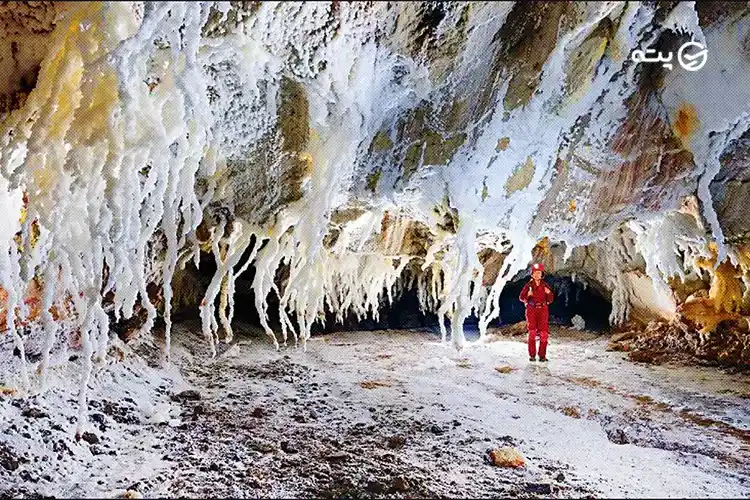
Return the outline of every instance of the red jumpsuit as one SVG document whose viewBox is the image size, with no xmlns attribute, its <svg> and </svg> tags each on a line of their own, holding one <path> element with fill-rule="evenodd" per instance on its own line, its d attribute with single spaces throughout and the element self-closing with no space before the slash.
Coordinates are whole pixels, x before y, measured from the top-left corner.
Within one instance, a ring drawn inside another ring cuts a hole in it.
<svg viewBox="0 0 750 500">
<path fill-rule="evenodd" d="M 526 315 L 528 330 L 528 351 L 531 358 L 535 357 L 537 352 L 536 345 L 536 335 L 539 334 L 540 339 L 538 352 L 540 359 L 546 359 L 546 351 L 549 333 L 549 314 L 548 305 L 554 300 L 554 294 L 551 287 L 542 279 L 537 284 L 532 278 L 523 288 L 519 298 L 526 306 Z M 528 294 L 531 289 L 531 296 Z"/>
</svg>

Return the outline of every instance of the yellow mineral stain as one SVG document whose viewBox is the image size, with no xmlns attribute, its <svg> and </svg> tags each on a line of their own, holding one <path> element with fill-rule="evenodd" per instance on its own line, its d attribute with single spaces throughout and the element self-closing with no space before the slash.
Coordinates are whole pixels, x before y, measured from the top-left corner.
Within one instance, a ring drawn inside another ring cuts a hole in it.
<svg viewBox="0 0 750 500">
<path fill-rule="evenodd" d="M 709 333 L 715 330 L 719 323 L 723 321 L 736 321 L 742 318 L 739 314 L 722 311 L 718 311 L 710 298 L 704 297 L 703 298 L 689 299 L 679 307 L 679 313 L 685 318 L 697 324 L 700 328 L 700 333 Z"/>
<path fill-rule="evenodd" d="M 613 37 L 609 42 L 607 49 L 609 56 L 613 61 L 619 62 L 623 60 L 626 54 L 621 45 L 618 41 L 618 39 Z"/>
<path fill-rule="evenodd" d="M 539 240 L 532 251 L 532 253 L 536 258 L 549 256 L 551 253 L 551 245 L 549 237 L 545 236 Z"/>
<path fill-rule="evenodd" d="M 517 167 L 516 169 L 506 182 L 505 187 L 507 195 L 510 195 L 529 186 L 533 178 L 535 171 L 535 166 L 531 157 L 529 156 L 525 162 Z"/>
<path fill-rule="evenodd" d="M 320 141 L 320 137 L 316 130 L 317 129 L 315 129 L 311 127 L 309 130 L 309 136 L 310 140 Z"/>
<path fill-rule="evenodd" d="M 712 278 L 709 296 L 712 299 L 717 310 L 729 312 L 739 312 L 742 304 L 742 289 L 739 270 L 727 260 L 718 266 Z"/>
<path fill-rule="evenodd" d="M 674 133 L 682 140 L 683 144 L 689 141 L 692 134 L 697 130 L 699 123 L 698 117 L 696 109 L 692 104 L 684 103 L 678 109 L 674 120 L 673 129 Z"/>
<path fill-rule="evenodd" d="M 505 151 L 508 147 L 510 142 L 510 138 L 508 137 L 504 137 L 500 139 L 499 139 L 497 143 L 496 150 L 498 152 Z"/>
<path fill-rule="evenodd" d="M 24 224 L 27 218 L 28 214 L 27 206 L 25 205 L 21 208 L 19 220 L 20 224 Z"/>
<path fill-rule="evenodd" d="M 313 169 L 313 159 L 312 155 L 308 152 L 300 152 L 298 155 L 299 160 L 303 162 L 304 166 L 304 176 L 311 174 Z"/>
<path fill-rule="evenodd" d="M 109 128 L 109 120 L 114 107 L 119 101 L 118 84 L 118 80 L 114 72 L 108 72 L 98 80 L 84 120 L 78 126 L 85 129 L 81 131 L 83 136 L 83 141 L 89 141 L 97 136 L 106 132 Z"/>
<path fill-rule="evenodd" d="M 584 42 L 577 53 L 571 60 L 567 73 L 568 77 L 566 82 L 570 92 L 570 101 L 575 102 L 583 98 L 590 89 L 596 67 L 604 54 L 608 44 L 608 39 L 605 37 L 594 37 Z"/>
<path fill-rule="evenodd" d="M 6 386 L 0 386 L 0 394 L 4 396 L 12 396 L 16 394 L 16 389 Z"/>
<path fill-rule="evenodd" d="M 62 83 L 60 91 L 58 95 L 57 105 L 51 120 L 51 125 L 49 131 L 49 137 L 57 139 L 63 139 L 73 117 L 73 113 L 80 103 L 81 97 L 80 86 L 83 73 L 83 68 L 79 58 L 75 58 L 75 68 Z"/>
<path fill-rule="evenodd" d="M 711 242 L 708 246 L 711 254 L 711 258 L 700 258 L 696 260 L 696 264 L 699 268 L 704 269 L 710 272 L 712 276 L 709 292 L 709 298 L 712 302 L 716 311 L 723 311 L 731 313 L 739 312 L 742 304 L 742 284 L 740 279 L 742 275 L 741 270 L 731 263 L 728 259 L 724 261 L 715 269 L 718 252 L 718 248 L 715 242 Z"/>
<path fill-rule="evenodd" d="M 690 298 L 678 308 L 681 315 L 699 325 L 703 333 L 711 332 L 723 321 L 739 321 L 742 317 L 740 313 L 743 301 L 742 276 L 742 264 L 739 268 L 731 263 L 728 259 L 716 266 L 718 251 L 716 243 L 712 241 L 708 246 L 711 256 L 707 258 L 700 258 L 696 260 L 696 265 L 700 268 L 708 271 L 711 275 L 711 281 L 708 296 L 700 296 Z"/>
</svg>

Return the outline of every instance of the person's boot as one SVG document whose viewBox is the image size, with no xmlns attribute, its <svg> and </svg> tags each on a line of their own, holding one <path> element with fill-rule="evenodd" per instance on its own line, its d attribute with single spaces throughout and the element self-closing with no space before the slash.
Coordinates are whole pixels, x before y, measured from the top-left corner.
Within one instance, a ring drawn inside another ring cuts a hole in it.
<svg viewBox="0 0 750 500">
<path fill-rule="evenodd" d="M 536 361 L 536 357 L 531 357 L 530 356 L 529 361 L 532 362 Z"/>
<path fill-rule="evenodd" d="M 546 358 L 540 358 L 539 361 L 542 362 L 546 362 L 549 360 Z"/>
</svg>

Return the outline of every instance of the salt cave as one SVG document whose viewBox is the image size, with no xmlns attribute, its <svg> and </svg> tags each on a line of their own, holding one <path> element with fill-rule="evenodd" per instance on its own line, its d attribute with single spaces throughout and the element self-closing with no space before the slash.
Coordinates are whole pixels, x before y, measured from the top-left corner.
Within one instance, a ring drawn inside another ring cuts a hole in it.
<svg viewBox="0 0 750 500">
<path fill-rule="evenodd" d="M 429 496 L 750 496 L 750 147 L 750 6 L 739 2 L 554 2 L 3 2 L 0 6 L 0 472 L 0 497 L 180 496 L 292 497 Z M 527 362 L 522 308 L 516 298 L 533 262 L 544 263 L 556 292 L 548 367 Z"/>
</svg>

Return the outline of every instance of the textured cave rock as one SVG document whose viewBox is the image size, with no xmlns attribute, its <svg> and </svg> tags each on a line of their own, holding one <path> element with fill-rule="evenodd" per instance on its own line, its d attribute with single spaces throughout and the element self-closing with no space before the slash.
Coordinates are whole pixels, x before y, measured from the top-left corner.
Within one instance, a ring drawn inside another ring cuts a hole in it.
<svg viewBox="0 0 750 500">
<path fill-rule="evenodd" d="M 0 46 L 0 115 L 22 106 L 27 95 L 35 86 L 39 68 L 47 47 L 47 41 L 55 25 L 55 19 L 62 6 L 53 2 L 4 2 L 0 9 L 0 31 L 3 42 Z"/>
<path fill-rule="evenodd" d="M 103 8 L 41 2 L 1 5 L 0 96 L 3 207 L 9 214 L 2 251 L 22 264 L 0 280 L 10 299 L 25 295 L 32 281 L 50 287 L 56 266 L 72 261 L 70 279 L 56 287 L 57 298 L 105 291 L 107 312 L 117 320 L 151 326 L 156 317 L 198 306 L 210 343 L 231 323 L 232 296 L 245 296 L 262 320 L 272 315 L 279 320 L 266 333 L 308 335 L 319 319 L 364 318 L 386 305 L 395 290 L 414 293 L 423 312 L 449 318 L 456 347 L 462 346 L 461 323 L 473 313 L 485 321 L 497 320 L 502 287 L 520 277 L 533 259 L 544 262 L 555 276 L 585 283 L 611 304 L 609 322 L 689 321 L 695 329 L 714 330 L 724 322 L 740 326 L 750 315 L 749 193 L 750 11 L 744 4 L 667 2 L 401 3 L 295 3 L 233 2 L 223 5 L 137 3 Z M 709 61 L 699 73 L 632 62 L 629 54 L 638 47 L 672 52 L 692 38 L 708 45 Z M 190 260 L 214 262 L 212 278 L 183 265 Z M 247 260 L 257 272 L 238 276 Z M 113 271 L 100 283 L 102 262 Z M 35 245 L 38 231 L 50 245 Z"/>
<path fill-rule="evenodd" d="M 722 228 L 729 239 L 735 239 L 740 240 L 749 236 L 750 230 L 750 217 L 748 217 L 747 203 L 750 198 L 750 131 L 746 131 L 741 137 L 730 143 L 721 155 L 721 169 L 711 183 L 710 187 Z"/>
</svg>

